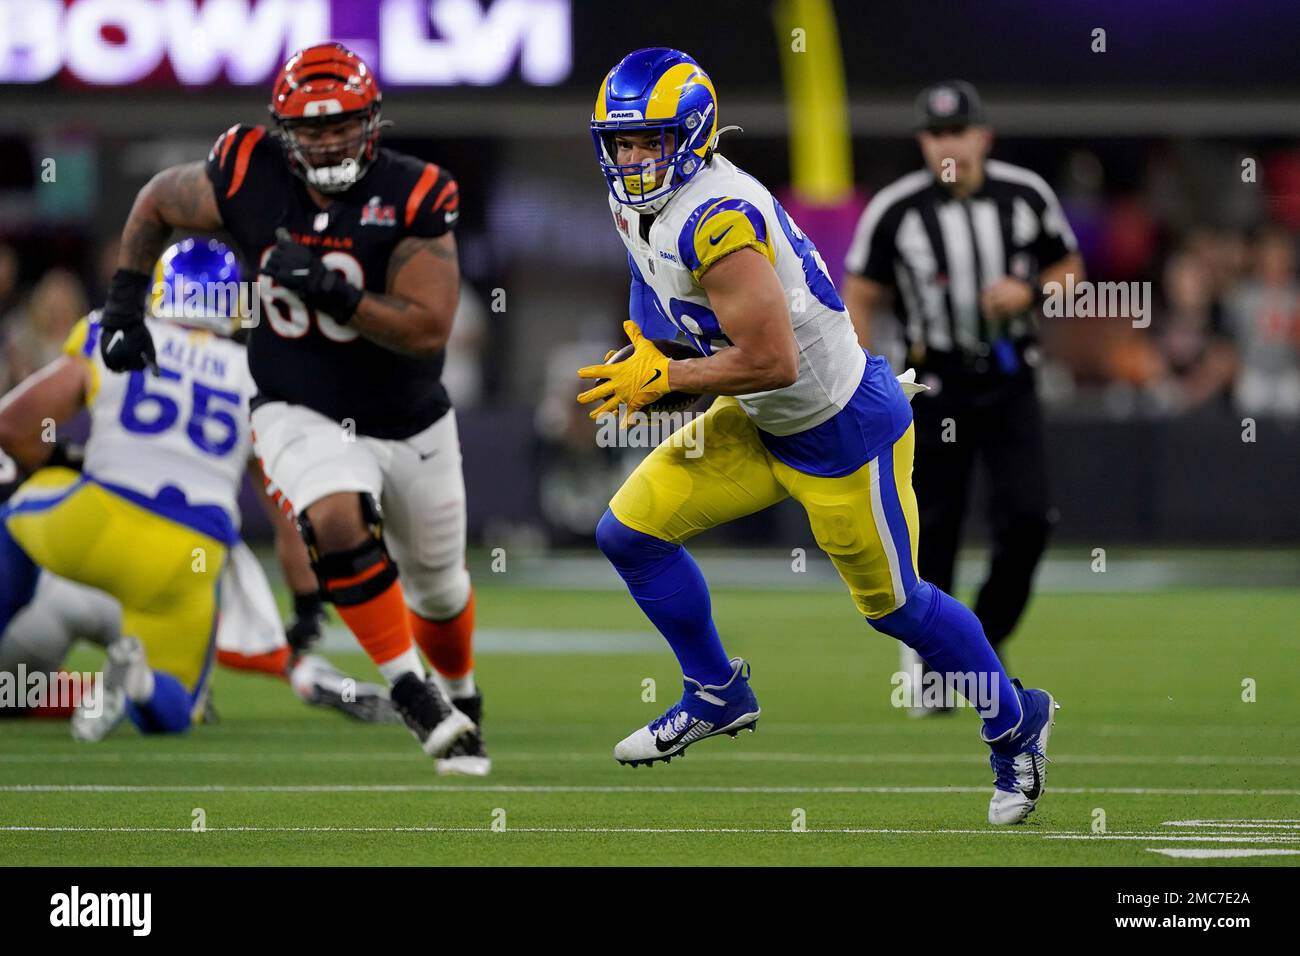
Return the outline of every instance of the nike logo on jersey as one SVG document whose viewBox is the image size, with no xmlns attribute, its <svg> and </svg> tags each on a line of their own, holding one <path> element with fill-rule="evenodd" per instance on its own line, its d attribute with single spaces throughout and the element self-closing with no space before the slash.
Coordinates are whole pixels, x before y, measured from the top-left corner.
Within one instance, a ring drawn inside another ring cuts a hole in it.
<svg viewBox="0 0 1300 956">
<path fill-rule="evenodd" d="M 735 226 L 728 226 L 727 229 L 715 236 L 710 236 L 709 241 L 710 245 L 717 245 L 731 230 Z"/>
</svg>

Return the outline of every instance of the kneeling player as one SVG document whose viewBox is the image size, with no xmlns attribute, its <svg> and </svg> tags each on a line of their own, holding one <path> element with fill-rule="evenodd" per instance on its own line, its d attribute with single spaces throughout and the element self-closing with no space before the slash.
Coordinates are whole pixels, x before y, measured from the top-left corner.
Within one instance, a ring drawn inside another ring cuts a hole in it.
<svg viewBox="0 0 1300 956">
<path fill-rule="evenodd" d="M 597 541 L 646 615 L 669 641 L 685 673 L 685 693 L 677 705 L 615 746 L 615 758 L 630 765 L 670 759 L 698 739 L 753 727 L 761 711 L 748 682 L 749 664 L 726 655 L 713 622 L 706 582 L 682 542 L 707 529 L 793 497 L 805 507 L 818 545 L 828 553 L 870 625 L 912 647 L 936 670 L 951 678 L 978 676 L 991 693 L 976 703 L 996 778 L 988 820 L 1013 824 L 1027 817 L 1040 795 L 1054 702 L 1044 690 L 1024 690 L 1009 679 L 974 615 L 964 605 L 917 577 L 917 511 L 911 483 L 914 434 L 908 398 L 882 358 L 866 355 L 817 251 L 766 189 L 717 153 L 717 99 L 710 79 L 688 55 L 662 48 L 636 51 L 622 60 L 602 81 L 591 125 L 599 164 L 609 184 L 613 216 L 629 254 L 636 301 L 648 301 L 700 350 L 701 358 L 669 361 L 630 321 L 624 325 L 636 349 L 625 361 L 582 368 L 580 377 L 606 380 L 578 396 L 580 401 L 602 400 L 592 417 L 625 405 L 629 415 L 673 390 L 719 395 L 689 441 L 664 441 L 628 478 L 597 527 Z"/>
<path fill-rule="evenodd" d="M 221 640 L 218 609 L 226 611 L 226 642 L 245 650 L 250 639 L 275 646 L 282 666 L 290 656 L 264 575 L 250 554 L 239 555 L 237 492 L 250 456 L 246 408 L 253 389 L 243 346 L 229 339 L 238 322 L 235 315 L 188 316 L 151 324 L 162 345 L 159 375 L 110 373 L 100 362 L 96 346 L 103 329 L 96 313 L 77 324 L 60 358 L 25 381 L 0 403 L 0 444 L 31 476 L 0 510 L 0 650 L 54 668 L 75 636 L 88 638 L 109 650 L 102 700 L 74 715 L 74 737 L 101 740 L 127 715 L 145 732 L 183 731 L 205 705 L 208 673 Z M 189 240 L 167 251 L 157 267 L 159 288 L 239 282 L 234 255 L 220 243 Z M 84 451 L 84 473 L 66 466 L 79 457 L 43 441 L 44 422 L 68 420 L 85 405 L 91 412 L 91 435 Z M 310 570 L 286 562 L 286 574 L 313 587 Z M 280 542 L 293 533 L 280 512 L 270 507 Z M 245 667 L 253 658 L 233 653 L 227 661 Z M 326 696 L 333 681 L 316 665 Z"/>
<path fill-rule="evenodd" d="M 384 687 L 351 679 L 321 656 L 291 645 L 289 638 L 294 632 L 309 633 L 319 627 L 314 619 L 296 617 L 287 634 L 279 618 L 269 582 L 252 552 L 241 541 L 232 550 L 221 580 L 219 622 L 215 642 L 217 663 L 232 669 L 262 673 L 286 681 L 296 696 L 306 704 L 335 709 L 360 722 L 384 722 L 397 719 Z M 51 674 L 59 672 L 75 642 L 84 641 L 109 652 L 123 640 L 121 604 L 104 592 L 42 572 L 32 600 L 19 611 L 0 635 L 0 674 L 19 672 Z M 83 701 L 75 700 L 33 710 L 21 705 L 0 711 L 2 717 L 45 716 L 73 717 L 72 732 L 79 740 L 100 740 L 111 730 L 115 720 L 102 721 L 98 700 L 92 693 Z M 124 700 L 109 703 L 110 716 L 124 713 Z M 113 655 L 118 656 L 131 645 L 125 644 Z"/>
</svg>

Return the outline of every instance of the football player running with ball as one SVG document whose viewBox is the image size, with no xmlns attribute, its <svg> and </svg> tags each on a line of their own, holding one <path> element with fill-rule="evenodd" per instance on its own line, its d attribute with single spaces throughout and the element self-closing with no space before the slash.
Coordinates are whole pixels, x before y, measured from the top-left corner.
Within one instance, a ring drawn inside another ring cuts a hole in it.
<svg viewBox="0 0 1300 956">
<path fill-rule="evenodd" d="M 713 622 L 707 585 L 683 542 L 703 531 L 793 497 L 805 507 L 816 542 L 830 557 L 870 626 L 910 646 L 950 683 L 985 689 L 971 700 L 983 720 L 982 739 L 990 748 L 996 785 L 987 815 L 991 823 L 1019 823 L 1032 811 L 1041 793 L 1055 704 L 1044 690 L 1026 689 L 1008 677 L 971 610 L 917 576 L 917 507 L 911 484 L 914 441 L 908 378 L 896 381 L 886 361 L 859 348 L 851 321 L 819 255 L 769 191 L 718 153 L 717 97 L 710 79 L 691 56 L 657 47 L 630 53 L 604 78 L 591 122 L 598 162 L 610 188 L 613 217 L 628 251 L 636 301 L 649 301 L 701 353 L 699 358 L 670 360 L 642 335 L 635 321 L 624 326 L 636 350 L 626 360 L 582 368 L 579 376 L 603 381 L 578 396 L 599 403 L 591 417 L 624 406 L 628 416 L 672 391 L 721 395 L 702 418 L 685 427 L 698 429 L 691 442 L 666 440 L 640 464 L 613 498 L 596 531 L 597 543 L 626 583 L 634 599 L 670 644 L 684 672 L 685 694 L 666 713 L 616 744 L 615 759 L 632 765 L 670 759 L 703 738 L 754 727 L 760 714 L 745 661 L 727 656 Z"/>
<path fill-rule="evenodd" d="M 142 319 L 148 268 L 173 228 L 230 232 L 246 260 L 260 269 L 261 320 L 250 330 L 249 363 L 258 391 L 251 404 L 255 449 L 268 477 L 268 490 L 295 514 L 321 588 L 388 682 L 393 703 L 441 772 L 487 774 L 490 765 L 477 726 L 482 702 L 472 675 L 473 594 L 465 564 L 465 493 L 456 423 L 440 374 L 460 288 L 453 228 L 459 212 L 456 180 L 436 165 L 379 147 L 381 94 L 368 65 L 341 44 L 327 43 L 304 49 L 288 60 L 273 87 L 270 108 L 275 130 L 236 124 L 218 138 L 206 161 L 177 165 L 158 174 L 139 193 L 123 231 L 119 261 L 103 316 L 102 355 L 111 369 L 140 369 L 152 363 L 154 347 Z M 428 677 L 416 643 L 434 669 Z"/>
</svg>

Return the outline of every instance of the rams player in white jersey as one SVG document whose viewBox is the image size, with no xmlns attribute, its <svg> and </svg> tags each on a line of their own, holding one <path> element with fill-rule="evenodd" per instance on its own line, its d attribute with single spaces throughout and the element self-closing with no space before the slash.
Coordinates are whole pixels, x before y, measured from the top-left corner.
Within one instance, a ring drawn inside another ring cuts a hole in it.
<svg viewBox="0 0 1300 956">
<path fill-rule="evenodd" d="M 851 321 L 816 249 L 766 188 L 718 153 L 718 100 L 711 80 L 692 58 L 674 49 L 635 50 L 616 65 L 601 83 L 591 123 L 597 158 L 609 188 L 613 220 L 627 249 L 633 284 L 632 319 L 624 325 L 635 350 L 624 360 L 582 368 L 579 376 L 597 381 L 578 401 L 599 403 L 591 417 L 623 408 L 624 419 L 674 390 L 720 396 L 697 422 L 691 441 L 666 441 L 645 459 L 616 494 L 597 528 L 597 543 L 627 584 L 634 599 L 669 642 L 684 671 L 685 695 L 665 713 L 615 746 L 615 759 L 633 765 L 671 759 L 700 738 L 754 728 L 760 713 L 745 661 L 727 656 L 713 622 L 707 585 L 682 543 L 700 532 L 792 497 L 805 507 L 816 542 L 828 553 L 869 625 L 909 645 L 947 679 L 982 691 L 974 695 L 996 780 L 988 817 L 992 823 L 1020 823 L 1040 797 L 1055 703 L 1049 694 L 1010 680 L 971 611 L 917 575 L 917 509 L 911 483 L 914 440 L 908 382 L 895 380 L 886 361 L 859 348 Z M 670 361 L 640 329 L 666 320 L 701 356 Z"/>
<path fill-rule="evenodd" d="M 290 654 L 264 574 L 239 540 L 237 494 L 250 457 L 248 402 L 254 390 L 244 347 L 231 339 L 239 316 L 232 310 L 188 310 L 178 298 L 169 305 L 175 321 L 149 320 L 158 348 L 158 370 L 116 374 L 104 368 L 97 344 L 102 331 L 95 313 L 78 322 L 65 346 L 66 356 L 31 377 L 0 403 L 0 441 L 12 457 L 34 473 L 0 510 L 0 659 L 22 656 L 30 664 L 55 668 L 75 635 L 108 648 L 103 699 L 73 715 L 73 736 L 97 741 L 128 715 L 144 732 L 184 731 L 204 706 L 208 675 L 221 644 L 223 661 L 249 670 L 276 659 L 282 672 Z M 158 266 L 156 289 L 182 294 L 197 287 L 237 294 L 238 272 L 234 255 L 217 241 L 188 239 L 167 250 Z M 43 423 L 69 419 L 84 406 L 91 410 L 91 431 L 81 473 L 68 467 L 61 446 L 52 458 Z M 318 657 L 294 671 L 294 690 L 314 703 L 329 695 L 341 676 Z M 286 573 L 311 576 L 304 552 L 297 568 L 285 561 Z M 276 531 L 297 543 L 290 521 L 282 517 Z M 362 718 L 372 695 L 361 685 Z M 225 639 L 217 635 L 220 608 Z"/>
</svg>

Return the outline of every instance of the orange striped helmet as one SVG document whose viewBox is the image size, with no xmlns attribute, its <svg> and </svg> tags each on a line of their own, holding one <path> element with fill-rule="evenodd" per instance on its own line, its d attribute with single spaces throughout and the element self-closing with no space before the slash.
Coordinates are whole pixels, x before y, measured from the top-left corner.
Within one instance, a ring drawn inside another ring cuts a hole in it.
<svg viewBox="0 0 1300 956">
<path fill-rule="evenodd" d="M 380 114 L 382 95 L 372 72 L 361 58 L 340 43 L 327 42 L 298 51 L 285 63 L 274 85 L 269 108 L 292 169 L 310 185 L 325 193 L 341 193 L 360 180 L 376 157 L 381 123 Z"/>
</svg>

